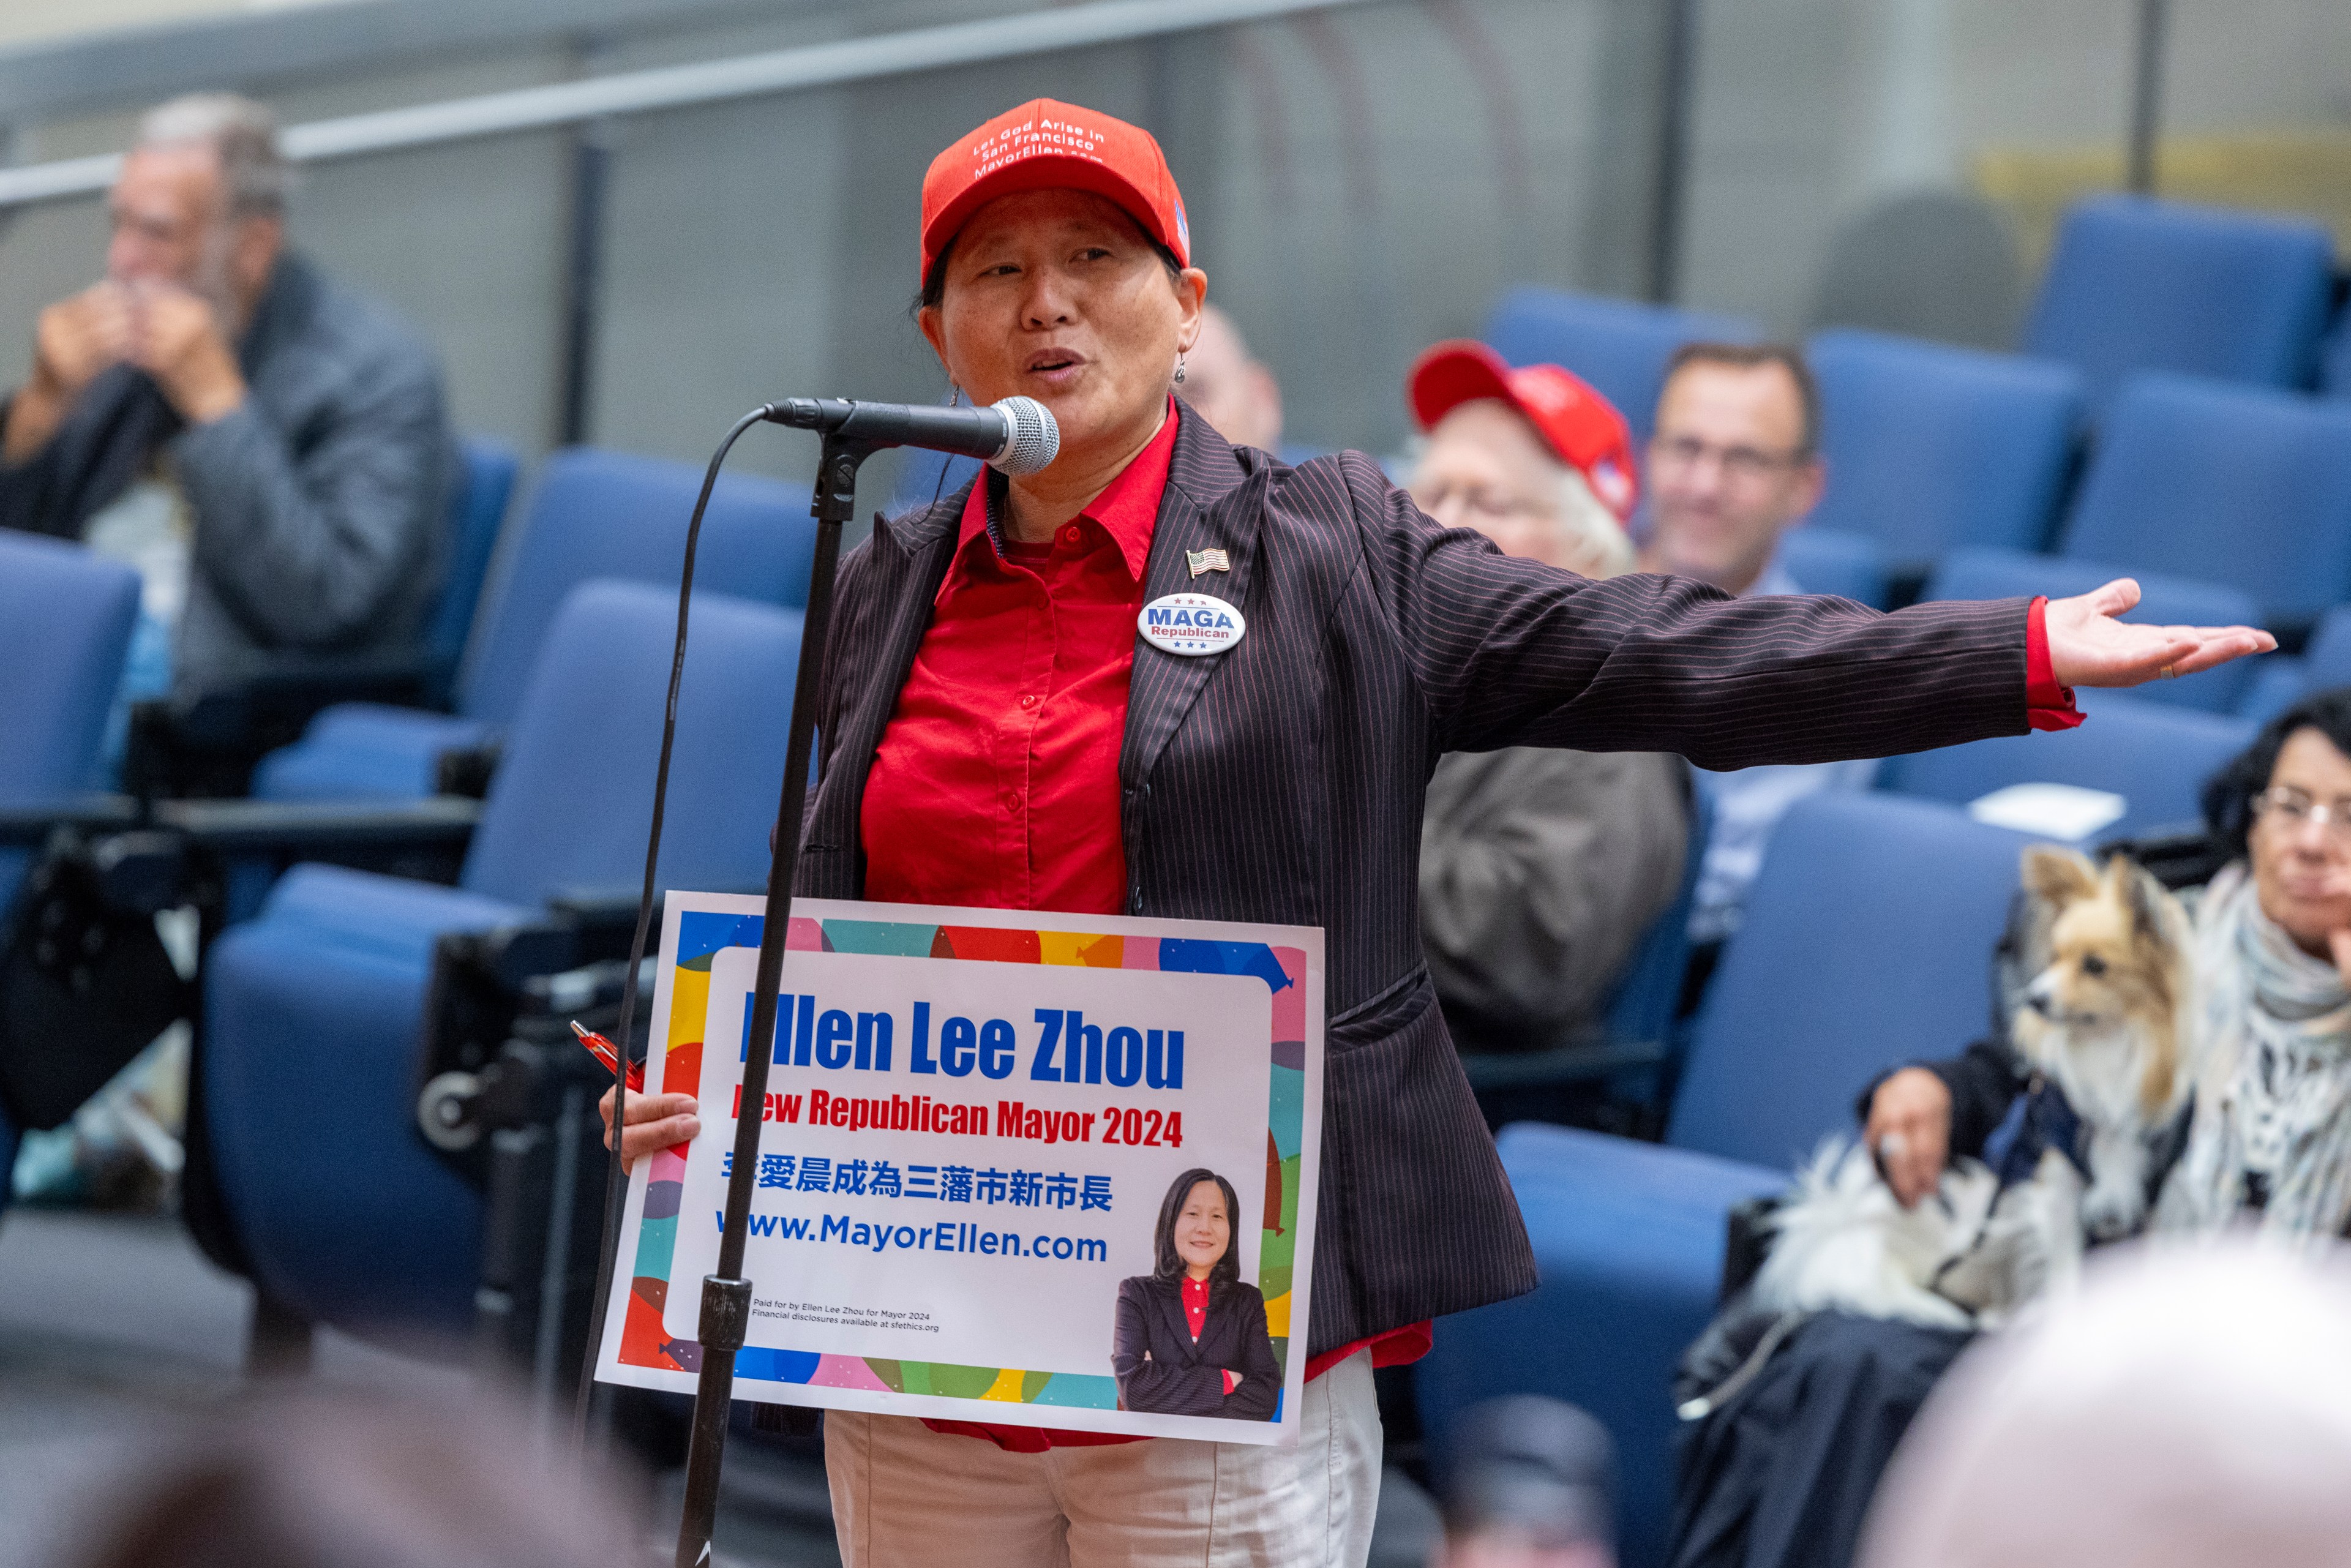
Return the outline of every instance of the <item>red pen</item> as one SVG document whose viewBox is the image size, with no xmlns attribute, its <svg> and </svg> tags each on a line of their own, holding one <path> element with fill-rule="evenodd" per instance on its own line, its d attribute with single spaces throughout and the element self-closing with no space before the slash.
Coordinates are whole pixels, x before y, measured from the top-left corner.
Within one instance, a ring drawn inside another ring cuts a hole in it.
<svg viewBox="0 0 2351 1568">
<path fill-rule="evenodd" d="M 620 1064 L 619 1053 L 611 1040 L 601 1033 L 585 1029 L 576 1019 L 569 1025 L 585 1048 L 610 1071 L 617 1071 Z M 628 1065 L 626 1079 L 629 1093 L 643 1092 L 643 1072 L 642 1065 L 632 1061 Z"/>
</svg>

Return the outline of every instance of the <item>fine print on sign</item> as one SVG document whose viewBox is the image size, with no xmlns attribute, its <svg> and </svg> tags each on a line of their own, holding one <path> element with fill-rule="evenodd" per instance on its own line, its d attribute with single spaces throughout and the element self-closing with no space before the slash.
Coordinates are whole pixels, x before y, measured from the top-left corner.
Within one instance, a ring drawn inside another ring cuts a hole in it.
<svg viewBox="0 0 2351 1568">
<path fill-rule="evenodd" d="M 793 911 L 746 1246 L 754 1308 L 735 1384 L 739 1398 L 978 1422 L 1266 1444 L 1292 1442 L 1304 1368 L 1322 1079 L 1322 951 L 1319 929 L 799 900 Z M 716 1268 L 762 919 L 757 897 L 672 894 L 664 926 L 647 1092 L 692 1092 L 701 1103 L 703 1135 L 634 1167 L 599 1375 L 607 1381 L 691 1392 L 699 1368 L 700 1279 Z"/>
</svg>

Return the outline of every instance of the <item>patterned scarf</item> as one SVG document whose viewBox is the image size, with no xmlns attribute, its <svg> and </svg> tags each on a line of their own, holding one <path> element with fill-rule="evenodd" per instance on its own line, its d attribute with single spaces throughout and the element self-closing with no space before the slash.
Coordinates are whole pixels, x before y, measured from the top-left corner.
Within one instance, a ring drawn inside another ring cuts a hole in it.
<svg viewBox="0 0 2351 1568">
<path fill-rule="evenodd" d="M 2259 1229 L 2283 1238 L 2337 1238 L 2351 1226 L 2351 996 L 2335 965 L 2306 954 L 2261 911 L 2252 879 L 2240 862 L 2225 869 L 2206 892 L 2198 913 L 2196 966 L 2204 989 L 2202 1057 L 2194 1124 L 2186 1153 L 2166 1185 L 2156 1221 L 2159 1228 L 2209 1231 L 2231 1223 L 2247 1204 L 2249 1177 L 2267 1187 Z"/>
</svg>

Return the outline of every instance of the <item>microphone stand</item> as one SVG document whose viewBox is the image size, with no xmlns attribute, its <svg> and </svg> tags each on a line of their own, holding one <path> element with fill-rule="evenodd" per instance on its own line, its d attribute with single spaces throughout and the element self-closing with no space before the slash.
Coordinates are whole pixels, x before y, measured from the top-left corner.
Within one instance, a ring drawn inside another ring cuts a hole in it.
<svg viewBox="0 0 2351 1568">
<path fill-rule="evenodd" d="M 737 1117 L 717 1271 L 703 1281 L 698 1331 L 701 1358 L 674 1568 L 699 1568 L 709 1561 L 737 1353 L 746 1342 L 754 1287 L 743 1266 L 778 1007 L 780 972 L 788 937 L 820 678 L 843 526 L 853 513 L 855 482 L 861 465 L 879 446 L 855 436 L 834 433 L 825 434 L 812 508 L 819 528 L 789 732 L 788 747 L 752 999 L 749 1042 Z"/>
</svg>

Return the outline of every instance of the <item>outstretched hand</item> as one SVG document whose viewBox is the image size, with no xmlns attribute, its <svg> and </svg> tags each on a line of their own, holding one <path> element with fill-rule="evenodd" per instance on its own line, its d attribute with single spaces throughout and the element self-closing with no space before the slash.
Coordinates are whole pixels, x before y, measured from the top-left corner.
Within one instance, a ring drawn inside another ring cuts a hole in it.
<svg viewBox="0 0 2351 1568">
<path fill-rule="evenodd" d="M 2122 622 L 2114 618 L 2137 606 L 2141 593 L 2135 580 L 2117 579 L 2087 594 L 2050 601 L 2045 609 L 2045 627 L 2054 678 L 2062 686 L 2128 687 L 2168 676 L 2198 673 L 2241 656 L 2273 651 L 2277 644 L 2271 634 L 2252 627 L 2161 626 Z"/>
</svg>

